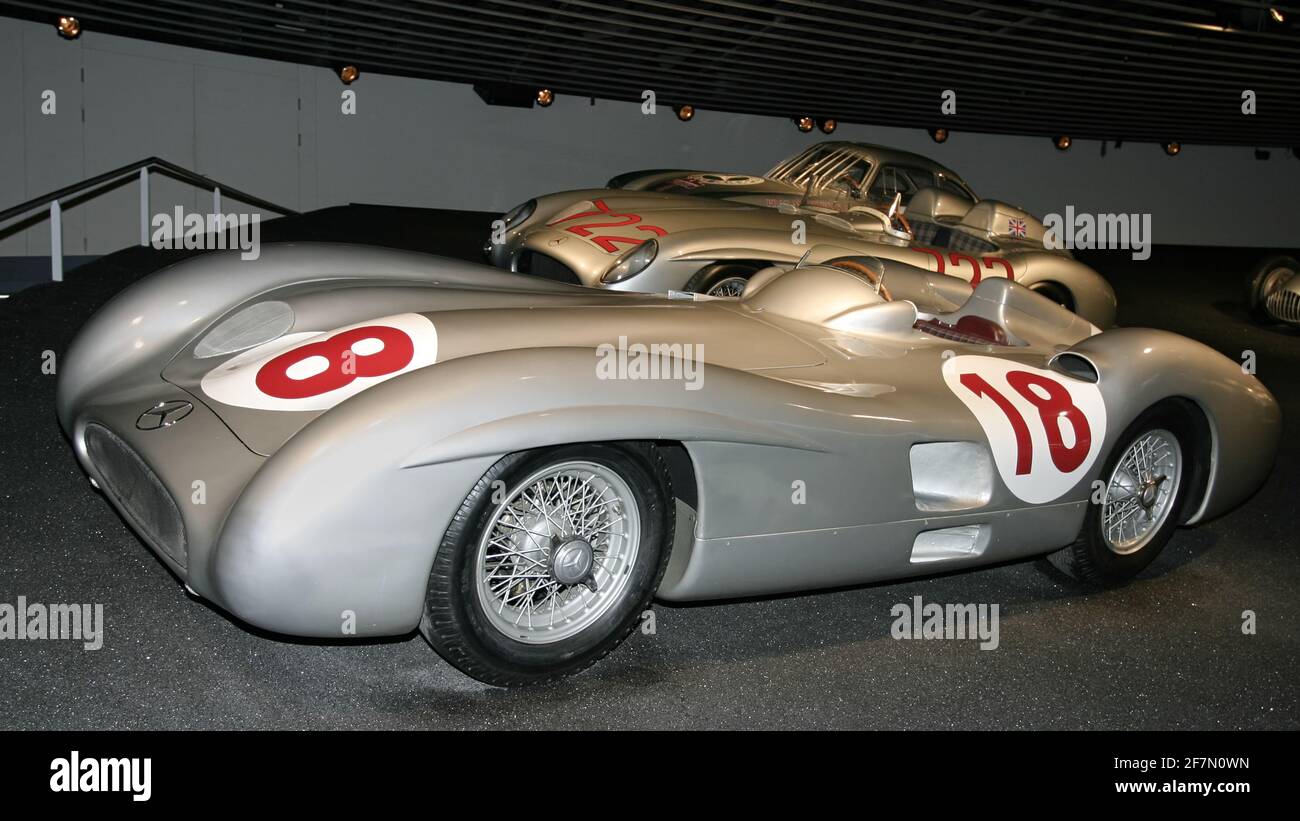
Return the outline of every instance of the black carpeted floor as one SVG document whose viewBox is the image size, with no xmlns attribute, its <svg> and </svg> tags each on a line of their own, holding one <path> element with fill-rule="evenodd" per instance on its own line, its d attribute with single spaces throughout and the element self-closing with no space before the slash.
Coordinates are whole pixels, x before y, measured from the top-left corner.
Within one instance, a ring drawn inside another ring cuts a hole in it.
<svg viewBox="0 0 1300 821">
<path fill-rule="evenodd" d="M 447 666 L 416 636 L 363 644 L 317 644 L 261 635 L 190 598 L 86 482 L 60 432 L 52 409 L 54 377 L 41 374 L 42 351 L 61 352 L 89 313 L 123 285 L 177 255 L 132 248 L 70 273 L 67 283 L 34 287 L 0 303 L 0 506 L 0 604 L 28 601 L 103 603 L 107 625 L 104 647 L 91 653 L 68 641 L 0 641 L 0 728 L 618 728 L 1297 728 L 1300 663 L 1300 540 L 1295 535 L 1300 466 L 1300 333 L 1250 324 L 1241 305 L 1243 271 L 1257 258 L 1252 251 L 1161 249 L 1141 265 L 1109 253 L 1087 258 L 1111 278 L 1121 299 L 1121 324 L 1162 327 L 1193 336 L 1237 359 L 1246 348 L 1256 352 L 1259 375 L 1285 406 L 1286 434 L 1273 476 L 1255 499 L 1230 515 L 1195 530 L 1183 530 L 1140 581 L 1119 590 L 1088 596 L 1034 562 L 833 592 L 722 604 L 658 607 L 656 635 L 637 634 L 610 657 L 580 677 L 539 690 L 505 691 L 482 686 Z M 358 206 L 267 223 L 263 240 L 354 238 L 475 258 L 490 215 Z M 960 641 L 907 642 L 890 639 L 891 607 L 919 594 L 928 601 L 1000 603 L 1001 647 L 991 652 Z M 1258 634 L 1242 635 L 1244 610 L 1257 613 Z"/>
</svg>

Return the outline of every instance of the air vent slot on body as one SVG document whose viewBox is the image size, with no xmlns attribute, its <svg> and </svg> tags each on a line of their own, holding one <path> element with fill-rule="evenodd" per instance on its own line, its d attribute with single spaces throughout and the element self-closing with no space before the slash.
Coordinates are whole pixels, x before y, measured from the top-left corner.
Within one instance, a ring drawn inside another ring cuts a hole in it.
<svg viewBox="0 0 1300 821">
<path fill-rule="evenodd" d="M 991 528 L 986 524 L 958 526 L 927 531 L 918 534 L 915 538 L 910 558 L 911 564 L 958 560 L 981 555 L 989 544 Z"/>
<path fill-rule="evenodd" d="M 1054 357 L 1049 364 L 1052 369 L 1085 382 L 1095 383 L 1099 382 L 1099 373 L 1095 365 L 1086 357 L 1080 354 L 1071 352 L 1064 352 Z"/>
<path fill-rule="evenodd" d="M 916 507 L 920 511 L 948 512 L 974 509 L 986 505 L 991 498 L 994 472 L 992 459 L 987 447 L 980 443 L 959 441 L 914 444 L 909 451 L 913 491 Z"/>
</svg>

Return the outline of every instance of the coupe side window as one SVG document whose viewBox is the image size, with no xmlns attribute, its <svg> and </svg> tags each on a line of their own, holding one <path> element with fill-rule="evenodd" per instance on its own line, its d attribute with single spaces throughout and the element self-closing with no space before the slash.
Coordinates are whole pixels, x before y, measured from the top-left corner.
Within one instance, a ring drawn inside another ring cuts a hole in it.
<svg viewBox="0 0 1300 821">
<path fill-rule="evenodd" d="M 896 193 L 902 193 L 904 203 L 909 199 L 915 188 L 905 174 L 896 166 L 883 166 L 874 180 L 870 190 L 870 197 L 873 201 L 882 202 L 891 200 Z"/>
<path fill-rule="evenodd" d="M 914 187 L 914 190 L 926 187 L 931 187 L 935 185 L 935 175 L 926 169 L 913 167 L 898 167 L 901 173 L 905 174 Z"/>
<path fill-rule="evenodd" d="M 921 188 L 935 185 L 935 176 L 925 169 L 896 165 L 882 167 L 881 171 L 872 184 L 870 198 L 874 201 L 883 203 L 891 201 L 895 193 L 902 193 L 901 205 L 906 206 L 914 193 Z"/>
</svg>

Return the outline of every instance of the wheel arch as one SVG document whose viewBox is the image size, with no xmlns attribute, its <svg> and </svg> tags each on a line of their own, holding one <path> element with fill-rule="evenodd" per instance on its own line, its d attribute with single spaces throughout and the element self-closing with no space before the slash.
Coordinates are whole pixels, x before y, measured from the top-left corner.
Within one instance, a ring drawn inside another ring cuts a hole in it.
<svg viewBox="0 0 1300 821">
<path fill-rule="evenodd" d="M 1143 411 L 1162 402 L 1171 402 L 1195 423 L 1204 484 L 1197 486 L 1198 496 L 1185 523 L 1196 524 L 1219 515 L 1246 500 L 1259 488 L 1271 470 L 1281 432 L 1281 412 L 1272 394 L 1252 375 L 1244 372 L 1240 364 L 1197 342 L 1165 331 L 1125 327 L 1088 338 L 1068 350 L 1086 355 L 1097 367 L 1109 414 L 1116 418 L 1115 435 Z"/>
<path fill-rule="evenodd" d="M 1201 509 L 1205 501 L 1214 455 L 1217 450 L 1217 438 L 1206 407 L 1195 399 L 1185 396 L 1171 396 L 1156 403 L 1150 407 L 1157 409 L 1167 409 L 1180 415 L 1185 419 L 1192 434 L 1188 497 L 1184 503 L 1181 524 L 1188 524 Z"/>
<path fill-rule="evenodd" d="M 650 440 L 649 444 L 660 452 L 669 468 L 669 477 L 674 495 L 684 503 L 693 509 L 698 511 L 699 495 L 698 467 L 683 443 L 672 440 Z"/>
<path fill-rule="evenodd" d="M 1024 254 L 1025 270 L 1016 280 L 1029 287 L 1042 282 L 1054 283 L 1067 290 L 1073 298 L 1076 313 L 1104 330 L 1114 326 L 1118 307 L 1115 293 L 1108 281 L 1092 268 L 1070 257 L 1057 253 L 1043 251 Z"/>
<path fill-rule="evenodd" d="M 1065 284 L 1052 279 L 1042 279 L 1032 283 L 1027 287 L 1055 301 L 1059 301 L 1069 310 L 1074 311 L 1077 304 L 1076 296 L 1069 286 Z M 1063 297 L 1061 300 L 1057 300 L 1057 296 Z"/>
</svg>

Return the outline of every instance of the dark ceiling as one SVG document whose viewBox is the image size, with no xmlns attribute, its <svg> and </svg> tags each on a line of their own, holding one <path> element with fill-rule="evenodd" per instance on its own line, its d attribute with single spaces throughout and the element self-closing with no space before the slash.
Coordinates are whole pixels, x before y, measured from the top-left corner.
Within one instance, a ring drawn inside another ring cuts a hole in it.
<svg viewBox="0 0 1300 821">
<path fill-rule="evenodd" d="M 389 73 L 459 82 L 504 82 L 553 88 L 555 93 L 639 101 L 643 89 L 654 89 L 660 104 L 693 103 L 704 128 L 709 110 L 836 117 L 844 122 L 1090 138 L 1279 146 L 1300 144 L 1300 8 L 1250 2 L 1188 3 L 1132 0 L 1101 5 L 1047 0 L 1008 3 L 977 0 L 924 0 L 912 3 L 802 0 L 561 1 L 501 0 L 404 2 L 269 0 L 25 3 L 0 0 L 0 13 L 54 23 L 57 14 L 76 14 L 84 29 L 325 66 L 357 65 L 363 72 Z M 957 114 L 940 116 L 942 90 L 957 91 Z M 1242 91 L 1256 91 L 1258 114 L 1242 114 Z"/>
</svg>

